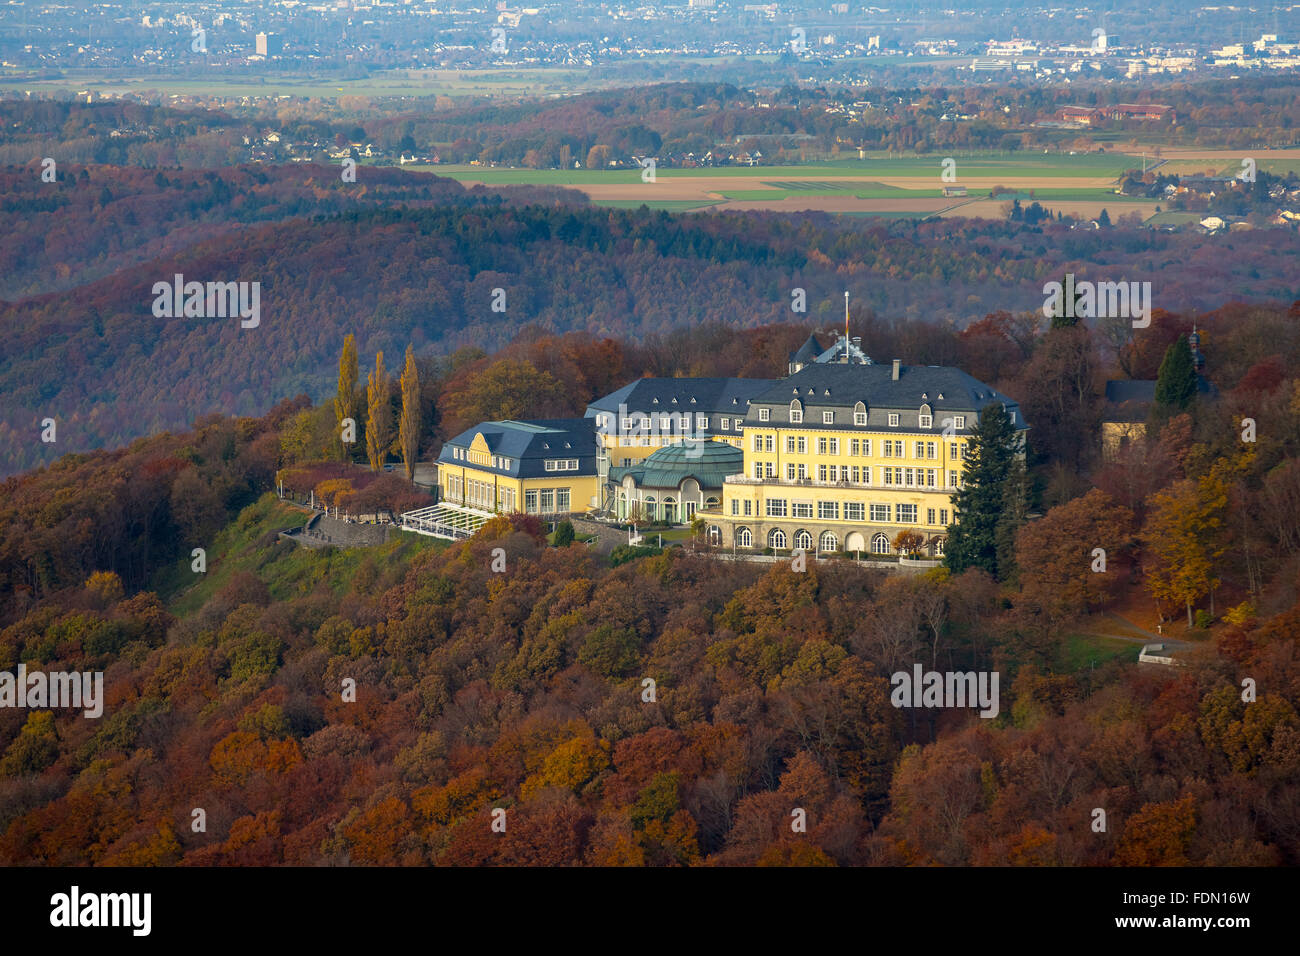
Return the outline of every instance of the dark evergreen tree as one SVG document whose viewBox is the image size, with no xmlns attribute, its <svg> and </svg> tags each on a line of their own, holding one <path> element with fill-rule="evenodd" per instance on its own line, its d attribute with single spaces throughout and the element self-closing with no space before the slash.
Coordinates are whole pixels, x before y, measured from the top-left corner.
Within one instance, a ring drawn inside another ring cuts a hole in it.
<svg viewBox="0 0 1300 956">
<path fill-rule="evenodd" d="M 1196 373 L 1187 337 L 1181 334 L 1175 343 L 1169 346 L 1159 368 L 1155 393 L 1156 409 L 1159 417 L 1166 418 L 1189 407 L 1196 394 L 1197 382 Z"/>
<path fill-rule="evenodd" d="M 983 408 L 974 434 L 967 447 L 967 459 L 963 476 L 963 484 L 954 497 L 955 524 L 949 525 L 945 553 L 945 564 L 955 575 L 973 566 L 998 576 L 997 531 L 1003 509 L 1005 486 L 1020 447 L 1020 438 L 1001 404 L 991 404 Z"/>
<path fill-rule="evenodd" d="M 1007 478 L 1003 485 L 1002 510 L 996 525 L 996 557 L 999 578 L 1015 581 L 1018 571 L 1015 558 L 1016 534 L 1026 521 L 1031 502 L 1031 479 L 1022 456 L 1014 456 L 1011 461 Z"/>
<path fill-rule="evenodd" d="M 575 530 L 573 524 L 568 520 L 564 520 L 557 525 L 554 537 L 554 545 L 557 547 L 564 547 L 572 544 L 575 538 Z"/>
</svg>

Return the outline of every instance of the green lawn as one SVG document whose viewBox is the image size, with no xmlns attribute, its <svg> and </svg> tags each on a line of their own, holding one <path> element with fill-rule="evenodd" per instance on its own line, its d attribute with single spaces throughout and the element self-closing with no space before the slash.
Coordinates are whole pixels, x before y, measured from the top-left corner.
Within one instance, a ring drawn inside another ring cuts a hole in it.
<svg viewBox="0 0 1300 956">
<path fill-rule="evenodd" d="M 1071 673 L 1089 668 L 1094 660 L 1099 666 L 1112 658 L 1118 658 L 1136 661 L 1140 648 L 1139 644 L 1110 637 L 1077 633 L 1066 636 L 1062 657 L 1065 670 Z"/>
<path fill-rule="evenodd" d="M 364 567 L 366 576 L 380 576 L 394 558 L 429 548 L 446 548 L 449 542 L 423 535 L 401 534 L 380 547 L 318 550 L 301 547 L 273 536 L 277 531 L 303 526 L 310 514 L 280 502 L 273 494 L 267 493 L 225 527 L 206 551 L 207 571 L 199 575 L 192 571 L 189 557 L 161 571 L 152 584 L 174 615 L 183 616 L 194 613 L 241 571 L 251 572 L 267 584 L 273 599 L 283 600 L 312 592 L 320 581 L 329 580 L 337 590 L 355 579 Z"/>
</svg>

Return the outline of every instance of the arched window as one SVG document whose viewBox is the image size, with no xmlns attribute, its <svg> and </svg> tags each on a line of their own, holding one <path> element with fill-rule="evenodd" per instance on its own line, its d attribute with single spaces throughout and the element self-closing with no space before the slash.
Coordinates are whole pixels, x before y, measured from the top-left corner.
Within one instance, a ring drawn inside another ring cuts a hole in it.
<svg viewBox="0 0 1300 956">
<path fill-rule="evenodd" d="M 710 496 L 705 499 L 705 508 L 712 508 L 719 505 L 719 499 L 715 496 Z"/>
<path fill-rule="evenodd" d="M 742 527 L 736 532 L 736 540 L 737 546 L 747 548 L 752 547 L 752 534 L 750 529 Z"/>
<path fill-rule="evenodd" d="M 875 554 L 889 554 L 891 549 L 888 537 L 882 533 L 878 533 L 871 539 L 871 551 Z"/>
<path fill-rule="evenodd" d="M 785 549 L 787 545 L 787 539 L 785 533 L 780 529 L 773 529 L 769 534 L 768 546 L 774 549 L 781 550 Z"/>
<path fill-rule="evenodd" d="M 927 403 L 921 406 L 919 410 L 919 427 L 924 428 L 933 428 L 933 416 L 931 406 Z"/>
<path fill-rule="evenodd" d="M 796 399 L 790 403 L 789 419 L 791 423 L 802 423 L 802 407 L 800 401 Z"/>
<path fill-rule="evenodd" d="M 853 413 L 855 426 L 865 426 L 867 423 L 867 410 L 865 404 L 860 401 L 855 404 Z"/>
<path fill-rule="evenodd" d="M 798 530 L 794 536 L 795 548 L 804 550 L 805 552 L 812 550 L 812 536 L 807 530 Z"/>
<path fill-rule="evenodd" d="M 819 549 L 824 552 L 833 552 L 838 550 L 838 540 L 836 535 L 830 531 L 826 531 L 820 536 L 819 543 Z"/>
</svg>

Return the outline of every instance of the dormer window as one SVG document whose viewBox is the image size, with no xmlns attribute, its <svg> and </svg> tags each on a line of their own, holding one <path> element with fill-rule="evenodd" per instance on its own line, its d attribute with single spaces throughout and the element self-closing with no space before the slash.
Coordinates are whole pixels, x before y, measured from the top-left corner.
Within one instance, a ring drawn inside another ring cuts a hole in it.
<svg viewBox="0 0 1300 956">
<path fill-rule="evenodd" d="M 861 402 L 856 402 L 854 409 L 854 426 L 866 426 L 867 422 L 867 412 L 865 404 Z"/>
<path fill-rule="evenodd" d="M 693 397 L 690 398 L 690 403 L 694 404 L 696 403 L 696 399 Z"/>
<path fill-rule="evenodd" d="M 923 404 L 919 410 L 919 427 L 928 429 L 933 427 L 933 418 L 931 406 L 927 404 Z"/>
<path fill-rule="evenodd" d="M 834 424 L 835 420 L 833 411 L 824 411 L 822 420 L 823 424 Z"/>
<path fill-rule="evenodd" d="M 671 400 L 671 403 L 676 404 L 678 403 L 678 399 L 674 396 Z"/>
<path fill-rule="evenodd" d="M 802 413 L 802 407 L 797 399 L 790 404 L 789 419 L 791 423 L 801 424 L 803 420 Z"/>
<path fill-rule="evenodd" d="M 659 402 L 658 398 L 657 397 L 652 400 L 652 404 L 658 404 Z"/>
</svg>

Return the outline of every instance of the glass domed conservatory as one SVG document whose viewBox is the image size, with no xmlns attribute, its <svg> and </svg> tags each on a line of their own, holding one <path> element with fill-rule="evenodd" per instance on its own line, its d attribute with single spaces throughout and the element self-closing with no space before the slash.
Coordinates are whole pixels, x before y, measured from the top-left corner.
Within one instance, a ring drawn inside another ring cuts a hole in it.
<svg viewBox="0 0 1300 956">
<path fill-rule="evenodd" d="M 725 442 L 715 441 L 694 441 L 661 448 L 632 467 L 610 467 L 608 480 L 618 520 L 663 521 L 673 524 L 688 524 L 700 509 L 718 506 L 726 477 L 743 471 L 743 451 Z"/>
</svg>

